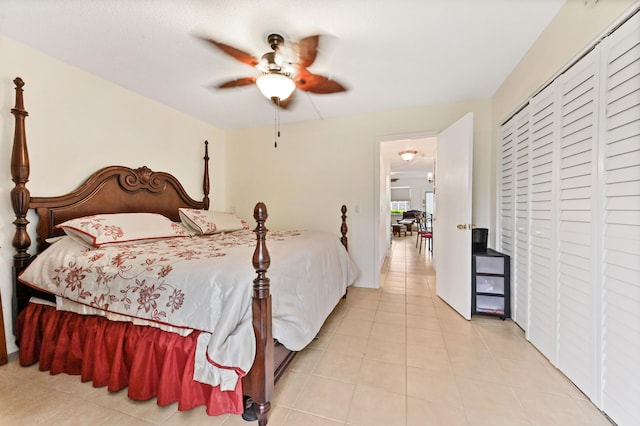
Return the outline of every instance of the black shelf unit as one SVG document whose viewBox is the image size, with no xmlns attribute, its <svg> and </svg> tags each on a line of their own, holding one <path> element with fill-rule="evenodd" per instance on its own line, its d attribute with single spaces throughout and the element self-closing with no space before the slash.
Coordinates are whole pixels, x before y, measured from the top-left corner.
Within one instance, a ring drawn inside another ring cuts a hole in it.
<svg viewBox="0 0 640 426">
<path fill-rule="evenodd" d="M 510 318 L 511 314 L 510 309 L 510 256 L 491 249 L 486 249 L 486 251 L 473 251 L 472 256 L 472 314 L 479 314 L 497 316 L 503 319 Z"/>
</svg>

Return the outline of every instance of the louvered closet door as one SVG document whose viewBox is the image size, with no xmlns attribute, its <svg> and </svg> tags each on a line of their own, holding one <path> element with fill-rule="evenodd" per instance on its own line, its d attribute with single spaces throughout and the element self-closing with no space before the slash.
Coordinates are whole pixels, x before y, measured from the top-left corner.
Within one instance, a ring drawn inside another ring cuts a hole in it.
<svg viewBox="0 0 640 426">
<path fill-rule="evenodd" d="M 603 350 L 603 410 L 620 426 L 640 424 L 640 15 L 636 14 L 634 18 L 623 25 L 602 43 L 606 93 L 602 95 L 606 102 L 605 121 L 601 127 L 604 176 L 604 206 L 603 324 L 602 334 Z"/>
<path fill-rule="evenodd" d="M 501 127 L 501 152 L 500 156 L 501 168 L 500 203 L 501 214 L 500 235 L 500 249 L 504 254 L 512 255 L 513 251 L 514 207 L 514 142 L 514 125 L 515 119 L 512 119 Z"/>
<path fill-rule="evenodd" d="M 528 314 L 529 286 L 528 282 L 529 266 L 529 188 L 530 128 L 529 106 L 528 105 L 515 116 L 515 173 L 514 186 L 515 200 L 514 253 L 512 257 L 512 267 L 511 271 L 512 285 L 512 292 L 514 300 L 512 308 L 514 321 L 526 332 L 528 325 Z"/>
<path fill-rule="evenodd" d="M 597 208 L 597 147 L 599 46 L 570 69 L 559 79 L 559 89 L 561 93 L 560 110 L 559 170 L 557 254 L 558 330 L 558 367 L 570 379 L 592 400 L 596 396 L 599 342 L 595 342 L 600 319 L 599 314 L 599 281 L 596 276 L 597 268 L 596 261 L 599 232 Z"/>
<path fill-rule="evenodd" d="M 552 83 L 530 101 L 531 139 L 530 163 L 531 171 L 530 177 L 531 199 L 530 213 L 531 217 L 530 225 L 529 312 L 529 320 L 526 336 L 551 362 L 555 364 L 556 314 L 555 259 L 555 192 L 554 184 L 555 180 L 554 165 L 556 161 L 554 148 L 557 135 L 558 109 L 556 83 Z"/>
</svg>

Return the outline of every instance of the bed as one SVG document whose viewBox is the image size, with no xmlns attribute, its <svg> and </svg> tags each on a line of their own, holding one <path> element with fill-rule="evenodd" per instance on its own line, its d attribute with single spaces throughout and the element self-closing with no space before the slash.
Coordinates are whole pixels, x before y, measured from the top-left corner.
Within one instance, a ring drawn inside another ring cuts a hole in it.
<svg viewBox="0 0 640 426">
<path fill-rule="evenodd" d="M 353 279 L 347 252 L 346 206 L 341 207 L 340 238 L 310 231 L 267 231 L 267 207 L 257 202 L 253 214 L 256 229 L 230 214 L 209 211 L 208 145 L 205 141 L 203 200 L 192 199 L 173 175 L 141 167 L 110 166 L 96 171 L 73 192 L 58 197 L 32 197 L 26 187 L 30 171 L 25 133 L 24 82 L 16 77 L 15 129 L 11 163 L 12 181 L 16 184 L 10 194 L 15 215 L 14 256 L 14 326 L 21 365 L 39 364 L 39 370 L 80 375 L 82 380 L 116 391 L 127 387 L 131 399 L 144 400 L 156 397 L 159 406 L 177 402 L 179 411 L 205 404 L 208 415 L 238 413 L 248 420 L 255 416 L 260 425 L 266 425 L 273 387 L 297 352 L 309 343 Z M 31 256 L 27 212 L 34 210 L 38 218 L 36 231 L 37 253 Z"/>
</svg>

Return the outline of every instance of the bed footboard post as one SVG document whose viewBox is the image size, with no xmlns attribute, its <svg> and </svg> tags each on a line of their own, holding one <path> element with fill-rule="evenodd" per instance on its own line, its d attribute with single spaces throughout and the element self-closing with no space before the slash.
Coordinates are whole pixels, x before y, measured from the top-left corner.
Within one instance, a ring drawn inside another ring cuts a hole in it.
<svg viewBox="0 0 640 426">
<path fill-rule="evenodd" d="M 2 306 L 2 300 L 0 294 L 0 366 L 8 363 L 8 353 L 6 343 L 6 338 L 4 328 L 4 320 Z"/>
<path fill-rule="evenodd" d="M 348 228 L 346 222 L 347 217 L 346 215 L 347 209 L 346 205 L 342 205 L 341 209 L 342 217 L 341 215 L 342 222 L 340 230 L 342 236 L 341 236 L 340 240 L 343 245 L 348 252 L 348 240 L 346 234 L 347 236 Z"/>
<path fill-rule="evenodd" d="M 259 426 L 267 425 L 267 414 L 271 407 L 270 400 L 274 387 L 274 343 L 272 335 L 272 320 L 270 286 L 270 279 L 265 275 L 270 265 L 270 256 L 266 246 L 266 235 L 268 230 L 265 226 L 265 222 L 268 216 L 265 204 L 261 202 L 254 207 L 254 215 L 257 225 L 254 231 L 257 237 L 256 247 L 253 256 L 252 262 L 258 276 L 253 280 L 253 325 L 256 338 L 256 355 L 253 366 L 248 374 L 245 391 L 252 397 L 254 408 L 258 416 Z"/>
<path fill-rule="evenodd" d="M 210 204 L 209 194 L 210 190 L 209 164 L 208 143 L 206 139 L 204 143 L 205 145 L 205 152 L 203 158 L 204 162 L 203 191 L 204 197 L 203 196 L 204 209 L 208 211 Z"/>
</svg>

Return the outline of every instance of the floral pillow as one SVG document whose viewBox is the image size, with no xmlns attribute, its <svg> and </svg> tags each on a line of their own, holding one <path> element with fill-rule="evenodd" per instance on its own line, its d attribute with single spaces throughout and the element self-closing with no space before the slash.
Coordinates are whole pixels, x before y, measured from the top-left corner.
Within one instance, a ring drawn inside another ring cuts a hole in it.
<svg viewBox="0 0 640 426">
<path fill-rule="evenodd" d="M 184 224 L 193 230 L 198 234 L 204 235 L 225 232 L 230 232 L 249 228 L 248 224 L 243 220 L 231 213 L 219 212 L 204 210 L 184 208 L 179 208 L 179 214 L 181 219 Z"/>
<path fill-rule="evenodd" d="M 79 239 L 93 246 L 98 247 L 107 244 L 151 241 L 159 239 L 190 236 L 190 232 L 180 224 L 174 222 L 162 215 L 153 213 L 119 213 L 115 214 L 104 214 L 87 216 L 69 220 L 55 227 L 63 229 L 66 234 Z"/>
</svg>

